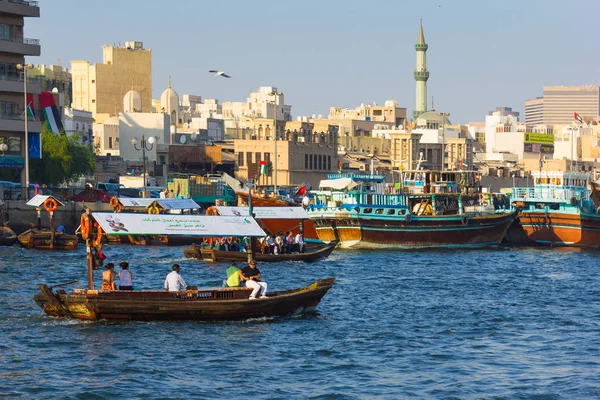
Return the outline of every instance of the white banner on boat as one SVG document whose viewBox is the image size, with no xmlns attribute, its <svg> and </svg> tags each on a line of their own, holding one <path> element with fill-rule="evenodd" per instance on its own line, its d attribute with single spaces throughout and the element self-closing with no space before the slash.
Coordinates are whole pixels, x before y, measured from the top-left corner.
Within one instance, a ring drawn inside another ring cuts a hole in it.
<svg viewBox="0 0 600 400">
<path fill-rule="evenodd" d="M 339 190 L 350 190 L 359 185 L 350 178 L 339 178 L 337 179 L 328 179 L 320 181 L 319 188 L 329 188 Z"/>
<path fill-rule="evenodd" d="M 161 214 L 149 214 L 99 213 L 93 212 L 92 216 L 101 226 L 105 233 L 115 235 L 175 235 L 198 236 L 244 236 L 265 237 L 265 233 L 252 217 L 223 216 L 185 215 Z"/>
<path fill-rule="evenodd" d="M 123 207 L 134 207 L 147 208 L 155 202 L 163 208 L 163 209 L 168 210 L 194 209 L 196 210 L 200 208 L 200 207 L 194 200 L 190 199 L 171 199 L 165 198 L 161 199 L 151 198 L 118 198 L 119 201 Z"/>
<path fill-rule="evenodd" d="M 257 219 L 309 219 L 309 216 L 302 207 L 253 207 L 253 211 Z M 223 216 L 249 216 L 249 207 L 216 206 L 218 213 Z"/>
</svg>

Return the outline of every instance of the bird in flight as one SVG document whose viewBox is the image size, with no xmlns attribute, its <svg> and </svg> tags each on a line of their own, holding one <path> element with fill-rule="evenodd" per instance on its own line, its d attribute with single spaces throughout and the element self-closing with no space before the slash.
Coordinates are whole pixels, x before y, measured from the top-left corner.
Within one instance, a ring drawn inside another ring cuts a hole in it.
<svg viewBox="0 0 600 400">
<path fill-rule="evenodd" d="M 227 75 L 224 71 L 210 70 L 209 71 L 210 73 L 214 73 L 217 76 L 219 76 L 227 78 L 231 78 L 231 76 Z"/>
</svg>

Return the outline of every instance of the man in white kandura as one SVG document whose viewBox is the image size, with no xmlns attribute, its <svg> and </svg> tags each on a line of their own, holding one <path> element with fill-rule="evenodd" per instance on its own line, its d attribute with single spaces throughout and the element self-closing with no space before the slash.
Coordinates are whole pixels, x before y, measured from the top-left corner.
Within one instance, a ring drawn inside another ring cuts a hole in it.
<svg viewBox="0 0 600 400">
<path fill-rule="evenodd" d="M 164 289 L 170 291 L 177 291 L 184 290 L 187 286 L 185 282 L 179 273 L 181 267 L 177 264 L 172 265 L 172 271 L 167 276 L 164 283 Z"/>
</svg>

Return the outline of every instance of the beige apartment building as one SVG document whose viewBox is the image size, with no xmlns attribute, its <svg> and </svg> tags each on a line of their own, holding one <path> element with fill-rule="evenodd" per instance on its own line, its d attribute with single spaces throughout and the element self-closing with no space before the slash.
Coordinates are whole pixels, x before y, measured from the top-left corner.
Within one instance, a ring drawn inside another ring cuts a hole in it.
<svg viewBox="0 0 600 400">
<path fill-rule="evenodd" d="M 339 120 L 357 120 L 370 121 L 380 123 L 386 123 L 396 125 L 405 125 L 406 121 L 406 109 L 398 107 L 397 101 L 393 100 L 388 100 L 382 105 L 375 104 L 371 105 L 366 105 L 362 104 L 354 109 L 338 107 L 331 107 L 328 119 Z"/>
<path fill-rule="evenodd" d="M 236 177 L 244 182 L 249 178 L 258 178 L 257 184 L 263 186 L 273 185 L 275 153 L 275 142 L 277 147 L 277 184 L 281 186 L 298 185 L 305 182 L 310 183 L 313 187 L 317 187 L 321 179 L 325 179 L 327 174 L 336 172 L 338 160 L 337 151 L 337 144 L 338 126 L 319 124 L 315 125 L 301 121 L 288 121 L 278 141 L 268 140 L 263 137 L 254 139 L 234 140 L 234 151 L 238 166 Z M 267 168 L 267 174 L 260 175 L 260 161 L 266 162 Z"/>
<path fill-rule="evenodd" d="M 131 90 L 137 91 L 141 97 L 141 112 L 147 113 L 152 112 L 152 78 L 151 49 L 145 50 L 142 42 L 136 41 L 125 42 L 124 46 L 118 45 L 103 45 L 103 63 L 91 65 L 89 61 L 76 60 L 71 62 L 71 71 L 73 82 L 73 108 L 86 110 L 92 112 L 97 123 L 101 123 L 111 116 L 123 111 L 123 99 L 126 93 Z"/>
<path fill-rule="evenodd" d="M 570 124 L 575 121 L 574 117 L 574 113 L 579 114 L 582 118 L 597 119 L 600 114 L 600 86 L 547 86 L 543 88 L 543 97 L 531 100 L 527 100 L 525 106 L 525 124 L 549 124 L 553 125 L 562 124 Z"/>
<path fill-rule="evenodd" d="M 5 179 L 16 180 L 20 179 L 23 189 L 25 186 L 24 160 L 25 154 L 25 108 L 23 70 L 18 69 L 17 64 L 25 65 L 25 56 L 38 56 L 42 53 L 39 40 L 24 37 L 24 22 L 26 17 L 40 17 L 40 10 L 37 2 L 23 0 L 16 2 L 0 1 L 0 145 L 6 144 L 8 148 L 4 151 L 0 150 L 0 168 L 3 172 Z M 27 93 L 33 94 L 33 108 L 38 116 L 39 114 L 38 96 L 42 88 L 38 79 L 27 77 Z M 28 118 L 28 132 L 41 132 L 41 123 L 30 118 Z"/>
</svg>

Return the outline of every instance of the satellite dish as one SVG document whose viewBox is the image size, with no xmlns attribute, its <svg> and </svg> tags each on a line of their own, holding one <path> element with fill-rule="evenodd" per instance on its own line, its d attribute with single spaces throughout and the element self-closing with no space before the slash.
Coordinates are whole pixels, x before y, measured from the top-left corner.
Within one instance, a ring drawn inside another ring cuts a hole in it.
<svg viewBox="0 0 600 400">
<path fill-rule="evenodd" d="M 180 135 L 180 142 L 181 144 L 185 144 L 186 142 L 186 136 L 182 135 L 181 137 Z"/>
<path fill-rule="evenodd" d="M 52 93 L 58 93 L 58 88 L 54 87 L 52 90 Z"/>
</svg>

